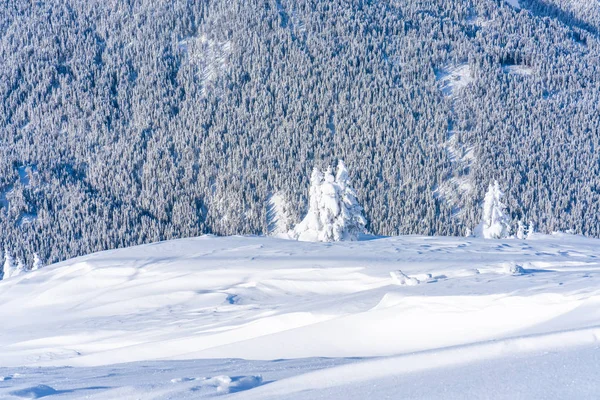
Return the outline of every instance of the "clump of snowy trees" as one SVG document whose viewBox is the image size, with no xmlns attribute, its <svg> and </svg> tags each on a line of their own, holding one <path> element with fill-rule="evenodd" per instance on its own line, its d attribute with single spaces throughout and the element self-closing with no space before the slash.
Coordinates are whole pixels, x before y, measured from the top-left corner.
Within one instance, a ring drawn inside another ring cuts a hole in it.
<svg viewBox="0 0 600 400">
<path fill-rule="evenodd" d="M 45 265 L 37 253 L 34 253 L 32 266 L 28 267 L 21 258 L 15 259 L 6 248 L 4 254 L 4 261 L 2 265 L 2 269 L 0 271 L 0 280 L 4 280 L 32 271 L 40 269 Z"/>
<path fill-rule="evenodd" d="M 316 167 L 313 170 L 310 181 L 309 200 L 309 209 L 304 219 L 289 232 L 289 236 L 300 241 L 316 241 L 327 242 L 347 240 L 357 240 L 360 233 L 364 233 L 366 221 L 362 213 L 363 209 L 358 203 L 356 191 L 350 186 L 348 172 L 343 162 L 339 159 L 335 176 L 331 167 L 327 167 L 324 173 Z"/>
<path fill-rule="evenodd" d="M 500 188 L 497 180 L 489 184 L 484 200 L 482 210 L 482 221 L 475 230 L 475 235 L 488 239 L 501 239 L 511 237 L 512 230 L 510 224 L 510 218 L 507 212 L 506 206 L 501 200 L 504 195 Z M 523 222 L 519 219 L 515 237 L 518 239 L 524 239 L 533 233 L 533 226 L 531 223 L 527 229 Z"/>
</svg>

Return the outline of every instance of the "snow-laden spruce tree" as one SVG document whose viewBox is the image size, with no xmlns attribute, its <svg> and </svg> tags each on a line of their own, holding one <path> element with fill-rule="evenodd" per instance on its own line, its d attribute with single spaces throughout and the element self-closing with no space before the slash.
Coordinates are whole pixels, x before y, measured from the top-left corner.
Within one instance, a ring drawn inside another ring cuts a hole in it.
<svg viewBox="0 0 600 400">
<path fill-rule="evenodd" d="M 328 242 L 346 240 L 357 240 L 359 233 L 363 232 L 366 222 L 362 212 L 362 208 L 358 203 L 355 192 L 349 185 L 348 173 L 344 163 L 339 161 L 335 178 L 332 170 L 329 166 L 324 174 L 315 168 L 311 176 L 311 186 L 309 192 L 309 209 L 305 217 L 290 233 L 290 237 L 303 241 L 319 241 Z"/>
<path fill-rule="evenodd" d="M 37 253 L 34 253 L 34 259 L 33 261 L 32 270 L 38 270 L 42 268 L 43 268 L 44 264 L 43 262 Z"/>
<path fill-rule="evenodd" d="M 362 214 L 363 208 L 358 204 L 357 195 L 354 189 L 350 186 L 348 170 L 342 160 L 339 160 L 335 180 L 339 190 L 340 196 L 340 213 L 336 221 L 337 225 L 339 226 L 340 240 L 356 240 L 359 234 L 365 231 L 366 220 Z"/>
<path fill-rule="evenodd" d="M 303 241 L 319 241 L 319 233 L 322 229 L 320 214 L 320 209 L 321 187 L 323 180 L 323 175 L 317 167 L 314 167 L 310 178 L 309 199 L 309 206 L 308 211 L 303 220 L 290 231 L 290 237 Z"/>
<path fill-rule="evenodd" d="M 7 249 L 5 249 L 4 256 L 3 273 L 4 271 L 3 279 L 7 279 L 15 275 L 16 271 L 16 268 L 13 257 L 12 257 Z"/>
<path fill-rule="evenodd" d="M 522 240 L 526 239 L 526 229 L 524 224 L 520 219 L 518 222 L 516 236 L 517 239 Z"/>
<path fill-rule="evenodd" d="M 478 230 L 480 235 L 487 239 L 496 239 L 505 238 L 510 235 L 510 228 L 505 205 L 500 201 L 503 195 L 496 180 L 494 183 L 489 185 L 488 190 L 484 198 L 482 222 L 481 223 Z"/>
</svg>

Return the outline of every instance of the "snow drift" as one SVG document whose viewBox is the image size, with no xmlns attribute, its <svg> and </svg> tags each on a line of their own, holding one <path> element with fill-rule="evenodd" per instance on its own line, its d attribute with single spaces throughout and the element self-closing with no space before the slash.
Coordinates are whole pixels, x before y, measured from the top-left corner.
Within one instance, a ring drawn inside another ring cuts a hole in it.
<svg viewBox="0 0 600 400">
<path fill-rule="evenodd" d="M 90 255 L 0 281 L 0 377 L 0 397 L 12 393 L 59 393 L 64 397 L 93 394 L 103 398 L 137 398 L 156 389 L 156 384 L 176 398 L 193 398 L 194 393 L 241 395 L 258 398 L 312 398 L 325 389 L 331 398 L 360 398 L 373 383 L 392 378 L 404 382 L 404 373 L 436 375 L 438 370 L 468 369 L 475 365 L 508 365 L 515 356 L 539 366 L 544 353 L 559 352 L 552 362 L 566 364 L 587 382 L 600 376 L 594 365 L 578 365 L 582 357 L 597 359 L 600 333 L 600 286 L 599 241 L 569 235 L 538 236 L 528 241 L 410 236 L 354 242 L 314 243 L 254 237 L 203 237 L 165 242 Z M 173 370 L 173 365 L 184 365 L 197 375 L 190 381 L 174 375 L 130 392 L 122 387 L 145 381 L 141 364 L 160 359 L 157 370 Z M 114 363 L 132 363 L 120 382 L 103 385 L 90 378 L 114 369 Z M 79 381 L 83 392 L 65 392 L 65 373 Z M 582 384 L 575 392 L 580 399 L 598 389 L 597 383 Z M 386 380 L 377 396 L 393 394 L 394 384 Z M 296 360 L 281 371 L 271 363 L 281 359 Z M 421 394 L 424 399 L 440 389 L 434 381 Z M 174 364 L 174 360 L 202 360 L 193 364 Z M 262 361 L 216 362 L 241 358 Z M 44 382 L 40 371 L 56 378 Z M 47 367 L 52 366 L 79 366 L 68 370 Z M 475 372 L 484 382 L 488 372 Z M 374 356 L 394 356 L 373 360 Z"/>
</svg>

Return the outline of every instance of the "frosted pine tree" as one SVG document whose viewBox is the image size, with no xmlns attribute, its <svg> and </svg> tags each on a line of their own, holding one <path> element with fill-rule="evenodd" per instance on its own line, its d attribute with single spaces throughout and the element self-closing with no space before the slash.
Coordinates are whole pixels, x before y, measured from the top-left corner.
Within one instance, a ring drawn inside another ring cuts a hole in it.
<svg viewBox="0 0 600 400">
<path fill-rule="evenodd" d="M 32 270 L 38 270 L 42 268 L 43 268 L 44 264 L 37 253 L 34 253 L 34 259 L 33 263 Z"/>
<path fill-rule="evenodd" d="M 295 227 L 290 236 L 302 241 L 321 241 L 326 242 L 346 240 L 357 240 L 359 233 L 364 231 L 366 221 L 362 213 L 362 208 L 358 203 L 356 193 L 349 185 L 348 173 L 344 164 L 340 160 L 335 178 L 329 166 L 324 175 L 316 168 L 311 178 L 310 201 L 308 213 L 301 223 Z"/>
<path fill-rule="evenodd" d="M 530 221 L 528 227 L 527 226 L 526 238 L 530 238 L 534 235 L 535 231 L 535 229 L 534 225 L 532 221 Z"/>
<path fill-rule="evenodd" d="M 320 216 L 320 209 L 321 187 L 323 180 L 323 175 L 317 167 L 315 167 L 312 172 L 310 181 L 309 198 L 309 206 L 308 211 L 303 220 L 290 231 L 290 237 L 303 241 L 319 241 L 318 237 L 322 227 Z"/>
<path fill-rule="evenodd" d="M 526 233 L 526 229 L 524 223 L 520 220 L 519 219 L 517 229 L 516 238 L 520 240 L 524 240 L 527 236 Z"/>
<path fill-rule="evenodd" d="M 336 230 L 338 237 L 336 240 L 357 240 L 359 234 L 365 231 L 366 220 L 362 214 L 363 209 L 358 202 L 356 193 L 349 183 L 349 175 L 346 167 L 342 160 L 339 160 L 336 175 L 336 183 L 338 187 L 340 200 L 340 213 L 336 220 Z"/>
<path fill-rule="evenodd" d="M 13 257 L 12 257 L 7 249 L 5 249 L 4 258 L 3 273 L 4 271 L 3 279 L 7 279 L 15 275 L 16 271 L 16 267 L 15 266 Z"/>
<path fill-rule="evenodd" d="M 328 167 L 324 175 L 324 179 L 321 188 L 320 208 L 319 213 L 322 228 L 319 234 L 318 240 L 326 242 L 337 241 L 342 240 L 342 231 L 344 227 L 340 224 L 339 218 L 342 211 L 340 193 L 340 189 L 333 175 L 331 167 Z"/>
<path fill-rule="evenodd" d="M 494 180 L 494 184 L 490 184 L 484 200 L 482 221 L 479 228 L 481 236 L 487 239 L 497 239 L 509 237 L 510 229 L 508 222 L 508 218 L 506 214 L 506 207 L 501 201 L 503 194 L 499 188 L 498 182 Z"/>
</svg>

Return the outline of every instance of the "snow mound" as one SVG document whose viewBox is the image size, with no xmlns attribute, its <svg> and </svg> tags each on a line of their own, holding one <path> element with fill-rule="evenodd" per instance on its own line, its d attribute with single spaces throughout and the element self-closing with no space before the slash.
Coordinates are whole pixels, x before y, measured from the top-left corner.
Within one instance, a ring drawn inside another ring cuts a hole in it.
<svg viewBox="0 0 600 400">
<path fill-rule="evenodd" d="M 232 377 L 224 375 L 214 377 L 201 379 L 201 386 L 216 387 L 217 393 L 233 393 L 251 389 L 261 385 L 263 382 L 261 376 L 240 376 Z"/>
<path fill-rule="evenodd" d="M 408 276 L 398 269 L 397 271 L 391 271 L 390 274 L 393 283 L 397 285 L 415 286 L 419 284 L 420 282 L 417 278 L 411 277 Z"/>
<path fill-rule="evenodd" d="M 36 385 L 38 386 L 30 387 L 10 392 L 11 395 L 21 398 L 32 399 L 36 399 L 57 394 L 60 393 L 53 388 L 49 386 L 45 385 Z"/>
<path fill-rule="evenodd" d="M 503 269 L 506 274 L 513 275 L 522 275 L 526 273 L 524 268 L 520 265 L 514 262 L 509 262 L 504 264 L 504 268 Z"/>
</svg>

